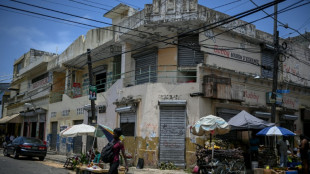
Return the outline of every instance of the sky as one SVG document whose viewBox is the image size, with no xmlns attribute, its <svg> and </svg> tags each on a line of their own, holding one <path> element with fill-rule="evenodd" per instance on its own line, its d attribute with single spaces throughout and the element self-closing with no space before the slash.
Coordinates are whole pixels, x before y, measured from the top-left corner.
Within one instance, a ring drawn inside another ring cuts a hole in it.
<svg viewBox="0 0 310 174">
<path fill-rule="evenodd" d="M 39 50 L 60 54 L 73 42 L 81 35 L 86 35 L 87 31 L 95 27 L 104 27 L 109 25 L 94 22 L 36 8 L 8 0 L 0 0 L 0 83 L 10 82 L 12 77 L 14 61 L 21 57 L 32 48 Z M 111 19 L 103 17 L 104 14 L 120 3 L 126 4 L 140 10 L 144 9 L 144 4 L 151 4 L 153 0 L 18 0 L 18 1 L 48 8 L 73 14 L 80 16 L 111 23 Z M 308 4 L 278 15 L 278 20 L 292 28 L 296 29 L 301 33 L 305 33 L 305 31 L 310 31 L 310 4 Z M 198 0 L 199 4 L 224 13 L 230 15 L 234 15 L 239 13 L 257 7 L 249 0 Z M 2 5 L 43 14 L 87 24 L 92 26 L 85 26 L 66 22 L 37 15 L 19 11 L 1 6 Z M 273 18 L 267 18 L 258 22 L 254 23 L 257 29 L 273 34 Z M 286 29 L 279 24 L 279 36 L 285 38 L 300 35 L 291 29 Z M 261 11 L 252 15 L 241 19 L 248 22 L 250 22 L 267 15 Z M 288 0 L 278 5 L 278 11 L 294 3 L 299 2 L 299 0 Z M 271 0 L 251 0 L 256 4 L 261 5 L 273 1 Z M 273 7 L 264 10 L 268 13 L 273 13 Z M 300 4 L 310 2 L 310 0 L 303 0 Z"/>
</svg>

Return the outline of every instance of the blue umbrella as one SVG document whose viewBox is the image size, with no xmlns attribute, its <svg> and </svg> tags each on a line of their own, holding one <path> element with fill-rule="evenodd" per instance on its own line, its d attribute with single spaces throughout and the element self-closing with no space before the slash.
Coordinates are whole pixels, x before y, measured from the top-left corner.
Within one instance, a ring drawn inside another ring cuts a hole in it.
<svg viewBox="0 0 310 174">
<path fill-rule="evenodd" d="M 292 136 L 296 135 L 296 134 L 285 128 L 276 126 L 271 126 L 273 127 L 267 127 L 258 132 L 256 135 L 267 136 Z"/>
</svg>

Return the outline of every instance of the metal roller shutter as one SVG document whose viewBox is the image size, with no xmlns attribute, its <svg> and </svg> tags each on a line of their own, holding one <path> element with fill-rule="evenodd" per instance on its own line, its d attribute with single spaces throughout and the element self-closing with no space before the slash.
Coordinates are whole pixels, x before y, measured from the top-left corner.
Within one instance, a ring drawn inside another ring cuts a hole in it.
<svg viewBox="0 0 310 174">
<path fill-rule="evenodd" d="M 186 115 L 185 106 L 161 106 L 160 109 L 160 151 L 159 158 L 160 162 L 171 162 L 180 167 L 185 167 L 185 153 L 186 119 Z"/>
<path fill-rule="evenodd" d="M 136 54 L 132 56 L 135 60 L 135 76 L 136 84 L 141 84 L 151 82 L 156 82 L 157 80 L 157 58 L 158 50 L 156 49 L 151 49 L 151 50 Z"/>
<path fill-rule="evenodd" d="M 56 150 L 57 136 L 57 132 L 58 122 L 52 122 L 52 132 L 50 145 L 50 149 L 52 150 Z"/>
<path fill-rule="evenodd" d="M 123 135 L 126 136 L 135 136 L 135 128 L 136 116 L 136 112 L 124 112 L 120 113 L 120 126 L 123 132 Z"/>
<path fill-rule="evenodd" d="M 73 153 L 80 154 L 82 151 L 82 143 L 83 145 L 82 140 L 82 136 L 76 136 L 78 137 L 74 137 L 73 140 Z M 74 123 L 74 125 L 81 124 L 83 123 L 83 120 L 75 120 Z"/>
<path fill-rule="evenodd" d="M 262 54 L 262 66 L 271 66 L 273 69 L 274 55 L 272 51 L 264 50 Z M 262 77 L 269 78 L 273 78 L 273 70 L 271 69 L 272 70 L 267 70 L 263 68 L 262 69 Z"/>
<path fill-rule="evenodd" d="M 181 66 L 195 66 L 200 63 L 203 63 L 204 59 L 203 51 L 202 53 L 200 50 L 199 40 L 199 36 L 198 34 L 196 35 L 179 37 L 178 42 L 178 65 Z"/>
</svg>

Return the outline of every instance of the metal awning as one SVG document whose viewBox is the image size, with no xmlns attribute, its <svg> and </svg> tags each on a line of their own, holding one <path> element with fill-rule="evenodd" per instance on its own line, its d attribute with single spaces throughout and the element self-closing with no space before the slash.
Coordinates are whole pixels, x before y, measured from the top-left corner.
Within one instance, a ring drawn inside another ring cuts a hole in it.
<svg viewBox="0 0 310 174">
<path fill-rule="evenodd" d="M 271 118 L 271 113 L 258 111 L 254 111 L 253 114 L 255 116 L 261 118 L 267 118 L 267 119 Z"/>
<path fill-rule="evenodd" d="M 119 107 L 115 109 L 115 112 L 121 113 L 124 112 L 135 112 L 136 111 L 136 107 L 131 105 L 132 106 Z"/>
<path fill-rule="evenodd" d="M 289 120 L 297 120 L 298 118 L 298 116 L 294 115 L 283 114 L 282 117 L 282 119 Z"/>
<path fill-rule="evenodd" d="M 159 101 L 158 104 L 161 106 L 185 106 L 187 102 L 185 101 L 187 100 L 161 100 L 163 101 Z"/>
<path fill-rule="evenodd" d="M 4 117 L 0 119 L 0 124 L 9 123 L 22 123 L 22 121 L 19 112 L 18 114 L 14 114 L 14 115 Z"/>
</svg>

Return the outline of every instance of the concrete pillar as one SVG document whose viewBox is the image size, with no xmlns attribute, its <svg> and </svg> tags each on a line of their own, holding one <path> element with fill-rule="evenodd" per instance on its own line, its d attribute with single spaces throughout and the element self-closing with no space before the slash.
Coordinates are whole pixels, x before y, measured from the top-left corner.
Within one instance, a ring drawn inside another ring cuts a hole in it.
<svg viewBox="0 0 310 174">
<path fill-rule="evenodd" d="M 132 84 L 130 85 L 134 85 L 134 72 L 132 68 L 133 62 L 131 56 L 131 52 L 127 52 L 127 53 L 122 54 L 121 61 L 121 79 L 122 77 L 124 84 L 122 85 L 126 86 Z M 127 43 L 123 43 L 122 46 L 122 52 L 130 51 L 131 49 L 131 45 Z"/>
</svg>

